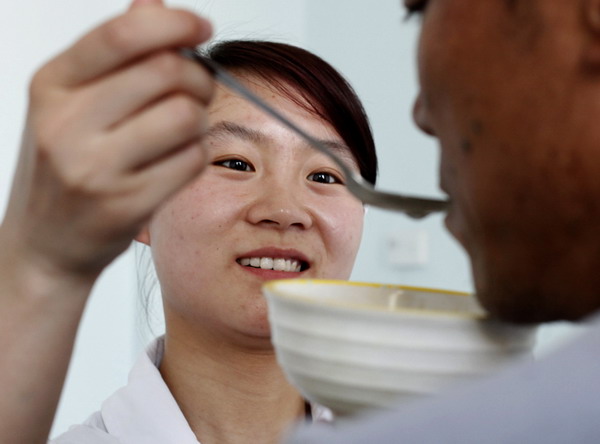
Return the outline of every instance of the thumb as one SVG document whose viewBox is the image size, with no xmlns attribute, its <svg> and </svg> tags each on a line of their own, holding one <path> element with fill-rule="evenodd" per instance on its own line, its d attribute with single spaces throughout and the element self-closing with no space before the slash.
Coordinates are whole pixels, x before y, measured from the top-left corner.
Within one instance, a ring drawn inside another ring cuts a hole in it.
<svg viewBox="0 0 600 444">
<path fill-rule="evenodd" d="M 140 6 L 147 5 L 163 5 L 163 0 L 133 0 L 130 4 L 130 9 Z"/>
</svg>

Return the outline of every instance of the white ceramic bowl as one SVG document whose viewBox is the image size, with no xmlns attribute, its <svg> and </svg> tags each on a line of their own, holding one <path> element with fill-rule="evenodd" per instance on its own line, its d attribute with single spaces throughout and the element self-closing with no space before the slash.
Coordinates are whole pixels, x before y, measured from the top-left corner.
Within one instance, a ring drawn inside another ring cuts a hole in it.
<svg viewBox="0 0 600 444">
<path fill-rule="evenodd" d="M 330 408 L 338 415 L 352 414 L 365 408 L 384 407 L 403 401 L 432 395 L 446 388 L 489 374 L 508 362 L 531 354 L 535 329 L 502 324 L 488 320 L 473 297 L 464 293 L 410 287 L 325 280 L 282 280 L 268 282 L 262 289 L 268 301 L 272 338 L 278 361 L 289 379 L 307 399 Z"/>
</svg>

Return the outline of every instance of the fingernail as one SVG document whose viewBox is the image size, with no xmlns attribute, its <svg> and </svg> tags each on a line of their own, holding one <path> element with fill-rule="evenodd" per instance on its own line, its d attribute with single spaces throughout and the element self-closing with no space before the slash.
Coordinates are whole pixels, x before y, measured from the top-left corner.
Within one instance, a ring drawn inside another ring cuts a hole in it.
<svg viewBox="0 0 600 444">
<path fill-rule="evenodd" d="M 203 42 L 207 40 L 212 36 L 213 32 L 213 26 L 211 22 L 207 19 L 203 17 L 199 16 L 198 17 L 198 18 L 201 24 L 200 29 L 199 38 L 201 38 Z"/>
<path fill-rule="evenodd" d="M 162 0 L 133 0 L 130 5 L 131 8 L 139 6 L 153 4 L 160 5 L 164 4 Z"/>
</svg>

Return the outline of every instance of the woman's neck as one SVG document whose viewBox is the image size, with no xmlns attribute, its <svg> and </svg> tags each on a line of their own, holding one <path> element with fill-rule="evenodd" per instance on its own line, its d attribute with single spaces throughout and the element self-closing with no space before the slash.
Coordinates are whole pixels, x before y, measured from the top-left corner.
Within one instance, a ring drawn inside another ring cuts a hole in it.
<svg viewBox="0 0 600 444">
<path fill-rule="evenodd" d="M 254 349 L 237 346 L 223 340 L 218 341 L 209 334 L 198 338 L 194 336 L 168 335 L 165 340 L 165 351 L 160 368 L 161 374 L 201 444 L 224 443 L 228 444 L 253 442 L 276 443 L 292 422 L 301 418 L 304 413 L 304 402 L 299 394 L 287 381 L 277 363 L 272 348 Z"/>
</svg>

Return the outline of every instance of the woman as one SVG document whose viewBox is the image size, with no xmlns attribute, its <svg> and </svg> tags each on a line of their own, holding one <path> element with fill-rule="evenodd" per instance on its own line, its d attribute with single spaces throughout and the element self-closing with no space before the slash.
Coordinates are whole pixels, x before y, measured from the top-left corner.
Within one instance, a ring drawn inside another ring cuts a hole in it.
<svg viewBox="0 0 600 444">
<path fill-rule="evenodd" d="M 364 212 L 362 204 L 351 196 L 343 185 L 344 178 L 334 163 L 228 89 L 217 87 L 206 113 L 206 128 L 182 135 L 177 148 L 164 155 L 164 144 L 160 128 L 130 133 L 137 144 L 147 144 L 145 152 L 119 153 L 138 169 L 156 169 L 168 162 L 191 162 L 190 147 L 202 136 L 203 173 L 163 204 L 149 219 L 131 217 L 129 236 L 137 225 L 137 241 L 150 246 L 160 284 L 166 321 L 166 335 L 152 344 L 133 369 L 128 385 L 109 398 L 90 419 L 56 439 L 57 443 L 76 442 L 96 443 L 276 442 L 290 423 L 304 417 L 323 418 L 323 408 L 307 405 L 278 368 L 270 341 L 266 305 L 259 288 L 267 280 L 277 278 L 348 278 L 359 246 Z M 360 103 L 348 85 L 329 65 L 308 52 L 286 45 L 264 42 L 229 42 L 214 47 L 207 55 L 229 69 L 242 83 L 333 149 L 368 180 L 375 181 L 376 161 L 370 130 Z M 79 195 L 71 190 L 55 213 L 47 212 L 46 217 L 64 218 L 71 204 L 87 223 L 82 239 L 91 238 L 75 248 L 66 263 L 50 264 L 50 269 L 77 270 L 74 293 L 94 281 L 98 271 L 114 257 L 114 249 L 89 251 L 127 238 L 127 230 L 99 230 L 95 225 L 98 204 L 92 200 L 89 207 L 78 202 Z M 179 88 L 205 102 L 210 94 L 205 86 L 195 86 L 190 79 L 181 80 L 171 95 L 177 98 Z M 82 307 L 81 300 L 71 297 L 71 303 L 60 300 L 60 309 L 76 314 L 61 316 L 76 325 Z M 116 197 L 104 200 L 103 212 L 120 216 L 134 204 L 130 199 L 125 209 Z M 134 80 L 136 71 L 128 66 L 113 74 L 112 82 Z M 151 113 L 154 102 L 150 103 L 136 110 L 127 102 L 123 115 Z M 56 228 L 49 249 L 58 238 L 69 244 L 69 235 Z M 110 119 L 115 107 L 107 101 L 110 113 L 104 116 L 96 104 L 96 119 Z M 17 210 L 9 210 L 3 229 L 6 233 Z M 72 163 L 77 153 L 70 150 L 70 155 L 53 160 Z M 57 133 L 72 136 L 70 129 L 58 128 Z M 185 69 L 197 74 L 196 67 L 185 63 Z M 146 6 L 146 14 L 157 13 Z M 173 50 L 167 55 L 172 63 Z M 38 183 L 32 182 L 32 194 Z"/>
</svg>

